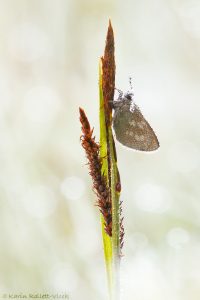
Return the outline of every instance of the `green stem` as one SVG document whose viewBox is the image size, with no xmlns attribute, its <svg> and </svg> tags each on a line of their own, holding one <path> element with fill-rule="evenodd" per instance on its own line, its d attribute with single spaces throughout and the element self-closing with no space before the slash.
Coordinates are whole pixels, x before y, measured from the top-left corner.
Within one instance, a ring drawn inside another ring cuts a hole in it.
<svg viewBox="0 0 200 300">
<path fill-rule="evenodd" d="M 112 210 L 112 238 L 108 236 L 104 229 L 104 220 L 101 216 L 102 230 L 102 234 L 104 249 L 104 254 L 107 274 L 108 284 L 109 290 L 110 300 L 119 300 L 119 275 L 120 253 L 120 229 L 119 198 L 119 194 L 116 190 L 116 186 L 118 182 L 118 172 L 116 159 L 115 155 L 114 144 L 111 125 L 106 124 L 105 117 L 104 102 L 102 88 L 102 76 L 101 63 L 99 69 L 99 84 L 100 106 L 100 154 L 102 161 L 102 173 L 105 177 L 108 185 L 111 192 Z"/>
<path fill-rule="evenodd" d="M 120 292 L 119 290 L 120 284 L 119 280 L 120 266 L 120 239 L 119 241 L 120 233 L 120 224 L 119 203 L 119 194 L 116 190 L 116 186 L 118 182 L 118 172 L 117 167 L 114 150 L 114 145 L 113 140 L 112 129 L 110 126 L 109 131 L 110 150 L 111 166 L 111 187 L 112 209 L 112 240 L 113 262 L 113 298 L 111 299 L 115 300 L 119 299 Z"/>
<path fill-rule="evenodd" d="M 100 155 L 102 162 L 102 167 L 101 171 L 103 175 L 104 175 L 106 179 L 108 185 L 108 162 L 107 157 L 108 153 L 107 148 L 106 129 L 105 120 L 104 103 L 102 87 L 102 71 L 101 64 L 100 62 L 99 69 L 99 93 L 100 105 L 99 109 L 100 131 Z M 110 236 L 105 232 L 104 227 L 105 227 L 104 222 L 105 222 L 103 216 L 101 215 L 102 237 L 103 240 L 104 254 L 106 269 L 108 283 L 109 295 L 111 300 L 112 298 L 113 279 L 112 262 L 112 240 Z"/>
</svg>

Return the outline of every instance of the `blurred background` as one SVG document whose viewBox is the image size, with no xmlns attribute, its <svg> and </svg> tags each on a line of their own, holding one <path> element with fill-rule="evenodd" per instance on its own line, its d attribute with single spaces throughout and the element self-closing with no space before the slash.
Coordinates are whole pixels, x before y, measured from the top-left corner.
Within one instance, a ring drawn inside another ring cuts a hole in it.
<svg viewBox="0 0 200 300">
<path fill-rule="evenodd" d="M 159 150 L 151 154 L 141 153 L 129 150 L 117 143 L 118 163 L 121 176 L 125 239 L 121 269 L 121 300 L 200 300 L 200 141 L 199 129 L 200 125 L 199 83 L 200 77 L 200 2 L 196 0 L 143 0 L 139 1 L 93 0 L 17 0 L 1 0 L 0 5 L 0 199 L 0 297 L 5 293 L 67 293 L 70 299 L 107 299 L 107 292 L 101 236 L 99 212 L 94 205 L 96 199 L 92 189 L 84 152 L 80 144 L 79 105 L 85 109 L 98 141 L 99 134 L 98 119 L 98 62 L 103 53 L 109 17 L 114 28 L 116 52 L 116 87 L 125 91 L 129 89 L 129 76 L 132 77 L 136 103 L 157 134 L 161 146 Z"/>
</svg>

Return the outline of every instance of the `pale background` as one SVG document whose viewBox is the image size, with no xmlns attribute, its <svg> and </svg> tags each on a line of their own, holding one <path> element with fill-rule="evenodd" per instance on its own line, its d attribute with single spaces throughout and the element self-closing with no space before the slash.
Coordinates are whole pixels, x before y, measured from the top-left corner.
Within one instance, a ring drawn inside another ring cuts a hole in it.
<svg viewBox="0 0 200 300">
<path fill-rule="evenodd" d="M 199 88 L 200 72 L 200 0 L 142 0 L 138 1 L 78 0 L 6 0 L 0 2 L 0 214 L 0 297 L 4 293 L 68 293 L 71 299 L 107 299 L 106 283 L 98 209 L 94 206 L 95 196 L 92 191 L 84 152 L 80 145 L 80 129 L 78 106 L 85 108 L 98 140 L 98 60 L 103 53 L 108 21 L 110 17 L 115 31 L 116 51 L 116 87 L 125 90 L 129 89 L 128 77 L 132 75 L 136 102 L 156 132 L 161 144 L 160 150 L 152 154 L 140 153 L 128 150 L 117 143 L 118 161 L 121 175 L 124 223 L 126 234 L 122 261 L 121 288 L 122 300 L 200 300 L 200 144 L 200 92 Z"/>
</svg>

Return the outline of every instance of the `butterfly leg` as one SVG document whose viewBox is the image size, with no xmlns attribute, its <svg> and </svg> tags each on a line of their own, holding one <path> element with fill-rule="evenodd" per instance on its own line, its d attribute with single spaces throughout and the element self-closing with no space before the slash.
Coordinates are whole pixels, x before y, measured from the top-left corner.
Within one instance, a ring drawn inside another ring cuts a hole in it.
<svg viewBox="0 0 200 300">
<path fill-rule="evenodd" d="M 111 105 L 113 109 L 115 109 L 122 106 L 123 104 L 123 97 L 121 100 L 120 98 L 117 100 L 113 100 Z"/>
<path fill-rule="evenodd" d="M 116 88 L 114 89 L 117 90 L 118 94 L 119 92 L 118 99 L 122 99 L 123 95 L 123 91 L 120 90 Z"/>
<path fill-rule="evenodd" d="M 121 106 L 122 106 L 123 102 L 123 99 L 119 99 L 121 100 L 111 100 L 110 99 L 109 104 L 112 109 L 115 109 Z"/>
</svg>

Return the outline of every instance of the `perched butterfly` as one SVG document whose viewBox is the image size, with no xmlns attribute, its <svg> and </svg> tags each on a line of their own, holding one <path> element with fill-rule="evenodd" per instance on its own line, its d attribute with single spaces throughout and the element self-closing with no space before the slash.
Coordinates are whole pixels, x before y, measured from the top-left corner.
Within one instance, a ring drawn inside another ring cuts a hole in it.
<svg viewBox="0 0 200 300">
<path fill-rule="evenodd" d="M 113 122 L 113 127 L 116 135 L 116 139 L 122 144 L 130 148 L 141 151 L 153 151 L 159 148 L 159 143 L 157 138 L 153 130 L 149 124 L 145 119 L 140 111 L 140 110 L 133 100 L 133 93 L 129 92 L 123 95 L 123 94 L 120 90 L 118 100 L 114 100 L 112 104 L 114 109 Z"/>
</svg>

